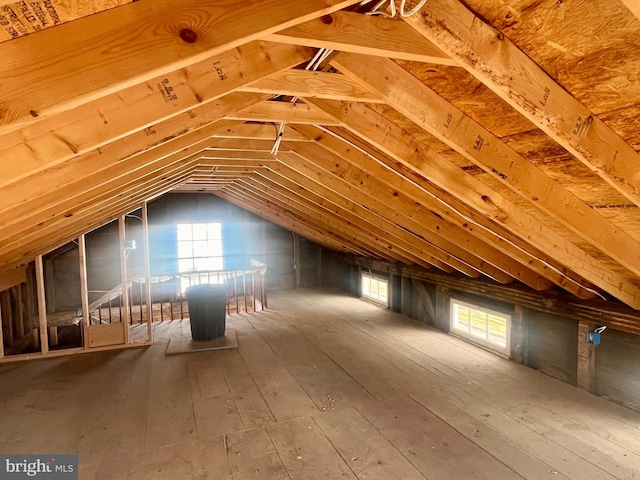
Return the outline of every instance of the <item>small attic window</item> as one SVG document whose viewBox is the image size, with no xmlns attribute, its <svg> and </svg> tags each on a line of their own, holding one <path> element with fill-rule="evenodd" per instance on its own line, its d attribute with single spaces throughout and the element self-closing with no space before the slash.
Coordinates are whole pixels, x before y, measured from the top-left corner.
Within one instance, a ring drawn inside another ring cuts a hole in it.
<svg viewBox="0 0 640 480">
<path fill-rule="evenodd" d="M 389 301 L 388 287 L 389 283 L 388 279 L 368 273 L 361 273 L 361 296 L 364 298 L 388 307 Z"/>
<path fill-rule="evenodd" d="M 510 324 L 511 316 L 506 314 L 452 298 L 450 302 L 450 332 L 454 334 L 486 348 L 507 356 L 509 355 Z"/>
</svg>

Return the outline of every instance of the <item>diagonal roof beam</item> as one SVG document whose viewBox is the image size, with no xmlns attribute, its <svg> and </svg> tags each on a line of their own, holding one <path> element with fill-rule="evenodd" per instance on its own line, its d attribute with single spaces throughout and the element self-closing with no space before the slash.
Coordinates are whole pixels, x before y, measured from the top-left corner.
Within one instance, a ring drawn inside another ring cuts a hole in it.
<svg viewBox="0 0 640 480">
<path fill-rule="evenodd" d="M 359 188 L 372 189 L 379 198 L 397 211 L 401 210 L 400 205 L 407 204 L 409 200 L 414 202 L 409 216 L 416 226 L 444 236 L 457 247 L 461 247 L 534 289 L 541 290 L 550 288 L 552 283 L 530 270 L 528 263 L 521 263 L 500 251 L 480 237 L 475 237 L 469 232 L 442 215 L 436 210 L 430 211 L 433 205 L 440 207 L 428 194 L 399 173 L 384 166 L 361 151 L 351 147 L 346 143 L 313 127 L 295 126 L 294 128 L 313 137 L 320 146 L 369 175 L 366 182 L 359 184 L 351 182 Z M 333 168 L 328 157 L 325 162 L 327 168 Z M 324 161 L 323 155 L 317 159 Z M 438 207 L 439 212 L 445 210 Z M 390 192 L 391 196 L 384 193 Z"/>
<path fill-rule="evenodd" d="M 413 236 L 387 219 L 376 213 L 374 208 L 362 206 L 362 196 L 354 193 L 350 185 L 345 181 L 329 172 L 320 169 L 311 162 L 297 155 L 280 151 L 278 155 L 278 162 L 271 161 L 263 163 L 269 170 L 257 172 L 263 177 L 277 184 L 290 195 L 300 198 L 300 202 L 308 205 L 311 201 L 317 207 L 322 208 L 323 212 L 312 212 L 308 209 L 305 215 L 310 221 L 315 218 L 325 221 L 328 215 L 336 215 L 378 243 L 383 242 L 385 250 L 402 252 L 406 261 L 424 266 L 435 266 L 447 272 L 453 271 L 448 265 L 470 276 L 478 276 L 478 273 L 446 252 L 439 251 L 422 239 Z M 217 165 L 216 177 L 220 171 L 227 171 L 229 167 L 237 165 L 241 167 L 250 163 L 225 160 L 214 160 L 207 156 L 207 164 Z"/>
<path fill-rule="evenodd" d="M 199 148 L 204 148 L 212 143 L 210 136 L 227 128 L 232 122 L 225 121 L 217 123 L 213 121 L 203 127 L 184 134 L 165 138 L 165 141 L 147 149 L 140 149 L 141 142 L 149 142 L 142 131 L 138 137 L 130 136 L 116 141 L 98 150 L 88 152 L 54 167 L 31 175 L 21 181 L 3 188 L 4 195 L 0 199 L 0 239 L 6 230 L 16 230 L 18 223 L 37 225 L 42 219 L 34 221 L 43 212 L 49 212 L 44 218 L 50 218 L 53 207 L 73 199 L 76 195 L 84 193 L 94 186 L 96 182 L 107 182 L 178 152 L 203 142 Z M 57 208 L 58 215 L 65 211 Z"/>
<path fill-rule="evenodd" d="M 175 167 L 160 177 L 155 173 L 149 176 L 135 180 L 136 185 L 127 192 L 121 192 L 123 196 L 116 201 L 112 199 L 106 203 L 92 204 L 78 209 L 79 215 L 68 218 L 64 225 L 57 227 L 44 235 L 37 235 L 31 239 L 24 238 L 17 242 L 18 250 L 2 256 L 0 262 L 0 270 L 9 268 L 32 261 L 35 256 L 46 253 L 76 238 L 81 234 L 99 227 L 121 215 L 137 208 L 143 201 L 152 200 L 158 196 L 168 192 L 187 181 L 191 174 L 189 168 L 174 169 Z"/>
<path fill-rule="evenodd" d="M 363 212 L 358 215 L 364 216 L 368 210 L 377 217 L 377 229 L 381 231 L 400 231 L 399 235 L 425 252 L 432 251 L 431 255 L 447 263 L 466 274 L 472 269 L 500 283 L 509 283 L 513 277 L 481 259 L 477 253 L 464 248 L 454 241 L 446 237 L 447 228 L 439 229 L 434 224 L 435 217 L 426 218 L 415 212 L 416 206 L 414 202 L 410 202 L 402 192 L 395 192 L 382 181 L 351 165 L 342 158 L 318 145 L 306 145 L 302 148 L 293 147 L 294 152 L 307 163 L 314 166 L 332 189 L 356 203 Z M 295 160 L 295 155 L 282 153 L 277 157 L 290 162 Z"/>
<path fill-rule="evenodd" d="M 264 38 L 274 41 L 363 54 L 445 65 L 457 66 L 456 62 L 434 45 L 401 21 L 344 11 L 340 11 L 279 31 Z"/>
<path fill-rule="evenodd" d="M 502 226 L 474 210 L 451 194 L 427 180 L 418 170 L 399 162 L 367 143 L 360 137 L 345 129 L 332 127 L 328 128 L 321 129 L 336 139 L 331 148 L 335 148 L 335 142 L 347 142 L 349 150 L 349 160 L 352 164 L 357 160 L 359 167 L 375 176 L 382 178 L 390 185 L 395 185 L 395 176 L 390 177 L 388 172 L 392 172 L 399 178 L 409 181 L 411 186 L 403 189 L 408 195 L 412 195 L 415 201 L 426 205 L 430 209 L 466 231 L 498 249 L 506 256 L 526 265 L 542 277 L 563 288 L 579 298 L 588 299 L 596 297 L 597 290 L 595 286 L 570 270 L 562 267 L 547 254 L 535 248 L 524 240 Z M 544 282 L 539 282 L 536 289 L 545 289 Z M 320 142 L 325 141 L 320 134 L 313 137 Z M 299 129 L 307 127 L 295 126 Z"/>
<path fill-rule="evenodd" d="M 640 3 L 637 2 L 637 0 L 622 0 L 622 2 L 640 21 Z"/>
<path fill-rule="evenodd" d="M 342 250 L 349 250 L 361 255 L 385 258 L 392 262 L 399 261 L 394 255 L 380 249 L 371 247 L 352 236 L 343 234 L 325 226 L 319 226 L 314 222 L 310 222 L 304 217 L 282 204 L 255 191 L 254 187 L 242 182 L 236 181 L 231 183 L 222 191 L 242 198 L 242 202 L 237 205 L 252 211 L 251 207 L 260 208 L 260 216 L 268 220 L 283 226 L 291 231 L 302 234 L 312 232 L 316 237 L 333 239 L 343 245 Z"/>
<path fill-rule="evenodd" d="M 456 269 L 469 276 L 475 277 L 479 274 L 471 267 L 463 263 L 453 255 L 439 250 L 427 241 L 417 238 L 377 212 L 375 206 L 367 204 L 368 199 L 354 190 L 348 182 L 321 168 L 307 157 L 291 153 L 279 152 L 278 159 L 282 162 L 281 166 L 277 165 L 271 168 L 277 173 L 297 183 L 306 189 L 305 195 L 312 197 L 319 203 L 323 203 L 323 198 L 335 205 L 345 212 L 346 217 L 350 221 L 375 234 L 383 237 L 395 247 L 410 252 L 414 262 L 423 265 L 427 262 L 447 272 L 451 272 L 451 267 Z"/>
<path fill-rule="evenodd" d="M 590 110 L 561 86 L 501 32 L 478 17 L 458 0 L 429 0 L 419 13 L 404 20 L 421 34 L 451 56 L 464 68 L 615 188 L 636 204 L 640 206 L 640 155 Z M 636 0 L 626 0 L 637 6 Z"/>
<path fill-rule="evenodd" d="M 4 184 L 7 178 L 19 179 L 23 171 L 28 171 L 68 159 L 143 129 L 151 144 L 175 133 L 164 130 L 158 123 L 170 124 L 172 118 L 180 127 L 175 131 L 182 131 L 196 128 L 209 121 L 209 116 L 229 104 L 252 95 L 231 92 L 249 83 L 282 70 L 286 70 L 311 58 L 314 54 L 311 49 L 260 42 L 251 43 L 220 54 L 210 59 L 127 88 L 11 132 L 0 137 L 0 156 L 10 155 L 15 161 L 0 171 L 0 185 Z M 213 61 L 217 69 L 211 67 Z"/>
<path fill-rule="evenodd" d="M 302 223 L 289 212 L 269 203 L 249 192 L 245 192 L 235 185 L 229 185 L 211 193 L 232 203 L 271 222 L 311 240 L 328 248 L 358 255 L 382 258 L 379 254 L 364 249 L 360 247 L 355 247 L 353 242 L 344 239 L 332 232 L 317 230 Z M 390 257 L 388 261 L 394 261 Z"/>
<path fill-rule="evenodd" d="M 345 127 L 388 155 L 416 171 L 439 187 L 449 191 L 461 200 L 519 236 L 540 250 L 550 252 L 565 268 L 569 267 L 587 280 L 636 309 L 640 309 L 640 291 L 629 277 L 613 271 L 607 263 L 588 255 L 581 249 L 544 224 L 438 154 L 407 132 L 364 105 L 311 99 L 307 99 L 308 103 L 313 104 L 343 123 Z"/>
<path fill-rule="evenodd" d="M 406 264 L 418 264 L 429 267 L 430 265 L 409 252 L 386 240 L 379 232 L 357 228 L 339 214 L 308 199 L 305 195 L 295 194 L 289 190 L 284 190 L 280 183 L 273 182 L 269 177 L 255 178 L 245 178 L 240 182 L 252 187 L 261 198 L 268 198 L 272 201 L 281 204 L 301 218 L 305 219 L 305 223 L 318 223 L 324 228 L 344 234 L 349 235 L 362 245 L 368 245 L 369 249 L 394 258 Z"/>
<path fill-rule="evenodd" d="M 640 276 L 640 243 L 619 227 L 594 210 L 492 134 L 480 124 L 461 111 L 394 62 L 388 59 L 364 57 L 360 55 L 341 53 L 332 60 L 331 64 L 347 75 L 365 85 L 385 100 L 388 104 L 428 132 L 486 171 L 499 181 L 557 220 L 585 240 L 598 248 L 635 274 Z"/>
<path fill-rule="evenodd" d="M 249 2 L 194 0 L 158 0 L 151 2 L 135 2 L 50 29 L 0 44 L 0 133 L 34 122 L 37 118 L 57 113 L 124 88 L 191 65 L 284 28 L 322 16 L 355 4 L 359 0 L 297 0 L 284 6 L 280 0 L 258 0 Z"/>
</svg>

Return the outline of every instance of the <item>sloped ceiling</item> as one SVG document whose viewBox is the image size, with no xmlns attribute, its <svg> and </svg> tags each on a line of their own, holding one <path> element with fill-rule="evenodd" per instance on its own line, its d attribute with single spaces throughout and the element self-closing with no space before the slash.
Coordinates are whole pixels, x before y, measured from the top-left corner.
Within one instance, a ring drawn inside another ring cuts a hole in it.
<svg viewBox="0 0 640 480">
<path fill-rule="evenodd" d="M 539 291 L 559 287 L 580 298 L 616 298 L 636 309 L 640 309 L 640 156 L 640 19 L 635 0 L 428 0 L 418 13 L 405 19 L 368 15 L 375 2 L 325 0 L 263 1 L 140 0 L 134 3 L 100 0 L 15 2 L 0 0 L 0 239 L 0 271 L 8 271 L 167 192 L 210 192 L 331 249 L 507 283 L 519 281 Z M 329 53 L 316 71 L 309 66 L 320 50 Z"/>
</svg>

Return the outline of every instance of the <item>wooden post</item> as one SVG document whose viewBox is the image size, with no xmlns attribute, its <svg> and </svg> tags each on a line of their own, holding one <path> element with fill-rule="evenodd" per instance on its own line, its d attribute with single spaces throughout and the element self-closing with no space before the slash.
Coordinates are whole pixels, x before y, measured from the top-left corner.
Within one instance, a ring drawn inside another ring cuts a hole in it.
<svg viewBox="0 0 640 480">
<path fill-rule="evenodd" d="M 294 266 L 293 264 L 295 279 L 295 288 L 300 290 L 301 286 L 301 274 L 300 269 L 301 271 L 300 258 L 300 238 L 298 234 L 293 233 L 293 248 Z"/>
<path fill-rule="evenodd" d="M 153 331 L 152 327 L 153 321 L 153 308 L 151 286 L 150 261 L 150 248 L 149 237 L 148 214 L 148 203 L 145 201 L 142 206 L 142 219 L 144 250 L 145 272 L 146 294 L 147 316 L 147 322 L 148 342 L 152 344 L 153 338 Z M 180 296 L 180 302 L 182 302 L 182 296 Z"/>
<path fill-rule="evenodd" d="M 511 319 L 511 328 L 510 357 L 514 362 L 526 365 L 528 364 L 528 330 L 526 316 L 526 308 L 519 305 L 515 305 L 515 312 Z"/>
<path fill-rule="evenodd" d="M 82 321 L 83 343 L 85 349 L 89 349 L 88 330 L 90 317 L 88 295 L 87 264 L 87 260 L 85 236 L 84 234 L 78 238 L 79 254 L 79 267 L 80 277 L 81 293 Z"/>
<path fill-rule="evenodd" d="M 587 344 L 586 337 L 587 333 L 594 330 L 596 326 L 594 322 L 579 321 L 578 326 L 578 340 L 577 379 L 577 386 L 582 389 L 592 393 L 594 387 L 595 375 L 595 369 L 596 347 L 591 344 Z"/>
<path fill-rule="evenodd" d="M 41 255 L 36 257 L 36 277 L 38 305 L 39 328 L 40 334 L 41 351 L 44 355 L 49 352 L 48 341 L 47 318 L 45 288 L 43 259 Z"/>
<path fill-rule="evenodd" d="M 438 285 L 436 287 L 436 305 L 435 312 L 436 316 L 435 321 L 435 327 L 448 333 L 450 324 L 449 317 L 449 300 L 450 302 L 449 293 L 450 293 L 449 288 Z"/>
<path fill-rule="evenodd" d="M 129 321 L 128 310 L 129 306 L 128 287 L 127 266 L 125 252 L 125 215 L 119 217 L 119 235 L 120 257 L 121 273 L 122 297 L 121 322 L 123 323 L 124 339 L 125 344 L 130 344 L 129 331 Z"/>
</svg>

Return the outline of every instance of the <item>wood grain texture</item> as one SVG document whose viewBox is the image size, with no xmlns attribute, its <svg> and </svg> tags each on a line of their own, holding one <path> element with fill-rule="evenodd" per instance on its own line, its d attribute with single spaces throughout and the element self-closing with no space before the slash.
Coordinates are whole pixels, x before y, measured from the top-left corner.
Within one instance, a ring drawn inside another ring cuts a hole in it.
<svg viewBox="0 0 640 480">
<path fill-rule="evenodd" d="M 454 235 L 453 228 L 445 224 L 438 225 L 433 223 L 431 212 L 423 212 L 415 211 L 417 205 L 413 204 L 401 193 L 392 189 L 376 178 L 354 167 L 349 167 L 341 158 L 319 146 L 300 149 L 293 145 L 293 150 L 301 157 L 320 168 L 320 175 L 330 175 L 332 188 L 339 182 L 345 185 L 341 190 L 341 195 L 348 195 L 362 207 L 369 209 L 381 219 L 376 222 L 379 230 L 400 228 L 413 235 L 406 236 L 410 243 L 426 251 L 436 251 L 431 254 L 448 264 L 448 257 L 457 259 L 455 268 L 460 269 L 459 262 L 501 283 L 507 283 L 512 280 L 511 276 L 496 268 L 488 262 L 482 261 L 481 256 L 477 251 L 472 252 L 459 246 Z M 469 275 L 468 270 L 463 267 L 462 271 Z M 427 241 L 423 247 L 423 239 Z M 428 218 L 430 222 L 424 220 Z"/>
<path fill-rule="evenodd" d="M 421 261 L 416 248 L 403 242 L 395 249 L 391 248 L 392 243 L 387 235 L 380 235 L 376 229 L 369 228 L 361 231 L 349 222 L 350 218 L 341 218 L 340 214 L 336 213 L 322 205 L 318 205 L 303 197 L 293 196 L 284 194 L 279 184 L 260 178 L 244 178 L 237 183 L 256 192 L 261 192 L 262 197 L 268 199 L 301 218 L 309 214 L 322 220 L 315 222 L 321 230 L 334 231 L 354 238 L 370 248 L 381 252 L 388 251 L 390 255 L 401 261 L 413 263 L 428 263 L 428 261 Z"/>
<path fill-rule="evenodd" d="M 322 112 L 312 108 L 304 103 L 295 103 L 276 101 L 269 101 L 256 104 L 239 110 L 232 114 L 228 114 L 225 118 L 233 120 L 272 122 L 299 123 L 304 124 L 336 125 L 336 122 Z"/>
<path fill-rule="evenodd" d="M 51 1 L 41 0 L 26 2 L 21 2 L 13 0 L 0 0 L 0 42 L 11 40 L 68 22 L 109 9 L 130 3 L 133 0 L 82 0 L 71 2 L 64 0 L 55 0 Z"/>
<path fill-rule="evenodd" d="M 577 376 L 576 383 L 578 387 L 583 389 L 588 392 L 593 392 L 594 381 L 595 379 L 596 346 L 587 343 L 587 334 L 594 331 L 596 325 L 592 322 L 586 322 L 582 321 L 578 323 L 577 343 L 578 347 L 577 357 Z"/>
<path fill-rule="evenodd" d="M 504 100 L 535 124 L 633 202 L 640 205 L 640 156 L 589 109 L 562 87 L 528 56 L 498 30 L 480 19 L 456 0 L 437 0 L 429 3 L 420 14 L 407 19 L 407 23 L 450 55 L 464 68 L 490 88 Z M 501 51 L 500 55 L 495 55 L 496 50 Z"/>
<path fill-rule="evenodd" d="M 446 65 L 458 66 L 453 60 L 402 22 L 381 17 L 371 16 L 344 11 L 339 11 L 277 32 L 264 37 L 273 41 L 305 45 L 342 51 Z"/>
<path fill-rule="evenodd" d="M 237 88 L 271 73 L 291 67 L 310 58 L 312 54 L 310 50 L 287 46 L 252 42 L 175 72 L 171 72 L 119 91 L 60 114 L 40 120 L 33 124 L 2 136 L 0 140 L 0 155 L 11 155 L 15 162 L 3 169 L 0 185 L 22 180 L 28 171 L 35 172 L 127 136 L 143 133 L 150 138 L 161 139 L 176 133 L 162 129 L 164 125 L 177 124 L 176 131 L 182 131 L 201 126 L 208 121 L 210 113 L 234 98 L 242 98 L 242 94 L 232 94 Z"/>
<path fill-rule="evenodd" d="M 239 89 L 240 91 L 258 93 L 268 93 L 299 97 L 310 97 L 337 100 L 356 101 L 370 103 L 381 103 L 382 101 L 368 90 L 362 87 L 343 75 L 316 71 L 293 69 L 272 74 Z"/>
<path fill-rule="evenodd" d="M 177 2 L 170 0 L 148 2 L 143 0 L 68 24 L 40 32 L 37 38 L 28 36 L 0 45 L 0 56 L 5 59 L 0 70 L 0 133 L 53 113 L 65 110 L 135 84 L 188 66 L 253 40 L 264 34 L 340 9 L 357 1 L 309 0 L 296 2 L 285 10 L 276 0 L 262 0 L 248 4 L 226 1 Z"/>
<path fill-rule="evenodd" d="M 636 275 L 640 275 L 640 245 L 636 239 L 591 208 L 577 197 L 538 169 L 481 125 L 463 113 L 394 63 L 384 59 L 369 59 L 353 54 L 341 53 L 332 60 L 332 64 L 349 76 L 374 90 L 391 106 L 485 170 L 514 191 L 560 221 L 574 232 L 622 264 Z M 403 89 L 398 89 L 398 85 L 404 85 Z"/>
<path fill-rule="evenodd" d="M 451 241 L 483 259 L 490 264 L 535 289 L 546 289 L 551 285 L 538 276 L 530 274 L 528 261 L 526 266 L 516 264 L 517 255 L 507 259 L 492 246 L 496 239 L 486 243 L 479 237 L 474 237 L 464 229 L 452 228 L 453 224 L 462 228 L 466 222 L 452 222 L 451 212 L 443 208 L 441 203 L 433 200 L 433 196 L 425 193 L 426 185 L 411 182 L 405 177 L 397 173 L 397 167 L 391 169 L 385 168 L 385 164 L 363 152 L 353 148 L 346 141 L 342 141 L 338 137 L 330 135 L 318 129 L 305 126 L 294 126 L 295 129 L 314 138 L 319 145 L 338 156 L 342 161 L 350 164 L 368 174 L 367 181 L 362 183 L 364 187 L 370 186 L 378 195 L 383 192 L 390 193 L 383 198 L 387 205 L 405 203 L 404 207 L 395 207 L 398 212 L 405 208 L 416 223 L 436 234 L 442 234 Z M 413 224 L 408 229 L 422 230 Z M 409 206 L 409 199 L 418 204 Z M 444 221 L 439 215 L 445 216 L 448 221 Z M 303 154 L 303 149 L 297 149 L 298 153 Z"/>
<path fill-rule="evenodd" d="M 634 283 L 628 278 L 618 274 L 619 282 L 611 282 L 611 272 L 607 265 L 595 258 L 588 256 L 583 250 L 568 242 L 556 232 L 503 197 L 452 164 L 402 129 L 369 109 L 355 104 L 342 104 L 313 99 L 309 99 L 309 103 L 315 105 L 342 122 L 344 126 L 400 162 L 422 174 L 436 185 L 455 193 L 458 198 L 509 229 L 541 250 L 553 249 L 555 259 L 590 281 L 619 298 L 625 297 L 625 303 L 629 301 L 640 307 L 639 295 Z"/>
</svg>

